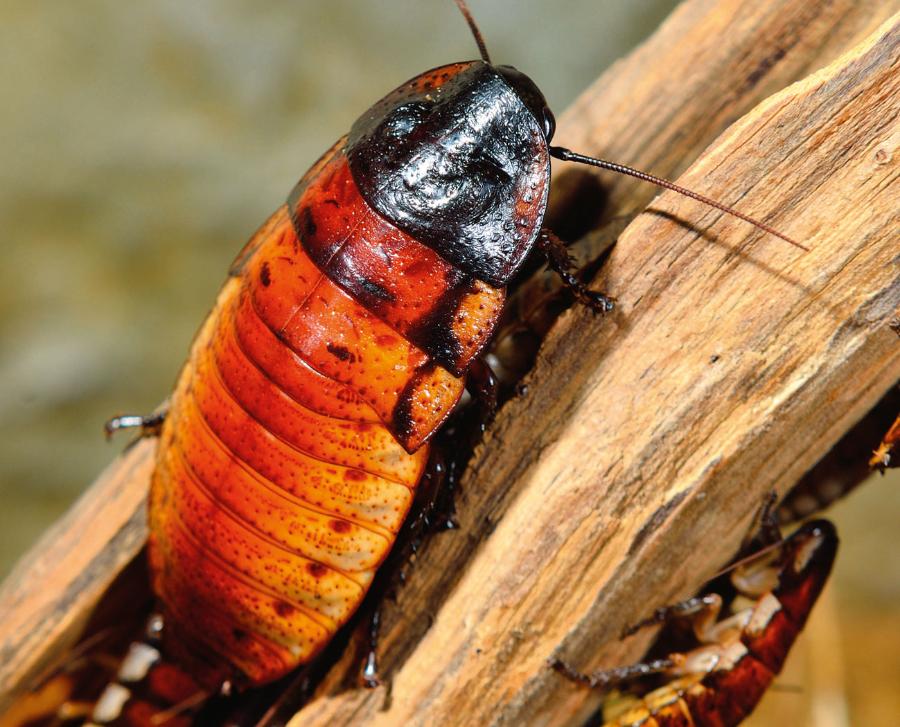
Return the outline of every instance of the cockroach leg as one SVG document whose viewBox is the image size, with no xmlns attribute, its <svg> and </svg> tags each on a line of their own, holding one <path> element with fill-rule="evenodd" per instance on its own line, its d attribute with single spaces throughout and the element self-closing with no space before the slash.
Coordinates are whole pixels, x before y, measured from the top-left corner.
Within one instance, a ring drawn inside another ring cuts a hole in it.
<svg viewBox="0 0 900 727">
<path fill-rule="evenodd" d="M 789 537 L 730 567 L 732 594 L 711 593 L 656 612 L 648 623 L 686 616 L 694 635 L 685 646 L 670 650 L 665 641 L 657 643 L 646 660 L 635 665 L 583 674 L 554 657 L 548 664 L 564 676 L 588 687 L 609 690 L 619 686 L 627 688 L 626 693 L 614 692 L 608 695 L 602 709 L 606 727 L 629 724 L 697 724 L 738 725 L 754 708 L 781 668 L 794 640 L 802 628 L 830 573 L 838 543 L 833 525 L 824 520 L 807 523 Z M 733 594 L 754 599 L 753 605 L 734 611 Z M 652 657 L 662 647 L 669 653 L 663 658 Z"/>
<path fill-rule="evenodd" d="M 430 454 L 428 466 L 418 489 L 415 515 L 409 527 L 410 537 L 410 555 L 415 554 L 429 533 L 457 528 L 453 498 L 455 491 L 455 478 L 451 477 L 444 453 L 440 447 L 435 447 Z"/>
<path fill-rule="evenodd" d="M 754 520 L 754 525 L 745 539 L 741 553 L 750 554 L 768 546 L 781 542 L 783 538 L 778 517 L 778 495 L 774 490 L 766 494 Z"/>
<path fill-rule="evenodd" d="M 614 307 L 615 300 L 600 292 L 591 290 L 581 282 L 574 273 L 575 267 L 574 262 L 568 251 L 564 242 L 547 228 L 542 228 L 537 241 L 538 248 L 546 255 L 549 267 L 561 278 L 564 286 L 575 296 L 576 300 L 589 308 L 596 313 L 604 314 L 610 312 Z"/>
<path fill-rule="evenodd" d="M 405 524 L 398 538 L 397 544 L 379 575 L 379 582 L 370 594 L 368 610 L 370 611 L 366 651 L 359 676 L 359 681 L 364 687 L 375 688 L 385 683 L 378 671 L 378 642 L 385 597 L 395 600 L 398 587 L 405 582 L 408 570 L 425 540 L 433 533 L 457 528 L 453 502 L 455 479 L 450 471 L 456 468 L 452 464 L 448 467 L 441 447 L 435 446 L 431 451 L 427 468 L 418 486 L 412 514 Z"/>
<path fill-rule="evenodd" d="M 453 420 L 439 436 L 431 450 L 427 467 L 417 488 L 415 501 L 411 515 L 405 524 L 388 564 L 384 567 L 382 583 L 371 600 L 372 605 L 368 634 L 368 648 L 360 674 L 361 685 L 371 688 L 384 684 L 378 672 L 377 647 L 384 597 L 395 598 L 397 587 L 406 580 L 408 570 L 426 539 L 434 533 L 459 528 L 455 518 L 455 497 L 457 493 L 457 472 L 461 470 L 472 448 L 479 440 L 497 410 L 498 380 L 488 363 L 482 358 L 476 358 L 471 365 L 466 385 L 474 404 L 455 414 Z M 449 458 L 445 454 L 448 450 L 455 453 Z"/>
<path fill-rule="evenodd" d="M 483 357 L 478 357 L 472 364 L 469 370 L 469 376 L 466 383 L 466 387 L 478 408 L 478 435 L 483 434 L 487 427 L 493 419 L 496 413 L 498 405 L 498 394 L 499 382 L 494 372 Z"/>
<path fill-rule="evenodd" d="M 373 610 L 370 619 L 368 637 L 368 652 L 366 658 L 360 677 L 361 685 L 367 688 L 374 689 L 382 684 L 378 671 L 377 649 L 381 616 L 381 605 L 377 605 Z"/>
<path fill-rule="evenodd" d="M 696 617 L 715 620 L 721 608 L 721 600 L 715 593 L 703 596 L 692 597 L 676 603 L 656 609 L 652 615 L 625 629 L 621 634 L 621 638 L 625 638 L 634 634 L 645 627 L 667 623 L 674 619 L 688 618 L 692 620 Z"/>
<path fill-rule="evenodd" d="M 549 666 L 567 678 L 593 689 L 605 689 L 637 680 L 650 675 L 664 673 L 674 667 L 674 662 L 670 659 L 660 659 L 589 673 L 580 672 L 558 658 L 554 657 L 549 662 Z"/>
<path fill-rule="evenodd" d="M 777 517 L 777 493 L 773 491 L 766 495 L 755 519 L 756 524 L 751 530 L 741 550 L 745 557 L 740 557 L 724 570 L 716 574 L 715 578 L 730 573 L 730 579 L 739 592 L 749 597 L 757 597 L 776 586 L 772 562 L 777 556 L 777 548 L 783 541 Z M 696 637 L 701 643 L 711 643 L 721 640 L 723 633 L 733 627 L 729 619 L 716 623 L 722 608 L 722 597 L 715 592 L 704 595 L 692 597 L 671 605 L 657 608 L 652 615 L 625 629 L 620 638 L 625 638 L 648 626 L 667 623 L 675 619 L 688 619 Z M 765 557 L 767 552 L 773 552 L 772 557 Z M 711 630 L 715 624 L 715 631 Z"/>
<path fill-rule="evenodd" d="M 124 415 L 111 418 L 104 425 L 104 431 L 107 439 L 111 439 L 114 434 L 120 430 L 139 429 L 139 438 L 152 437 L 158 436 L 167 414 L 167 408 L 146 416 L 138 415 Z"/>
</svg>

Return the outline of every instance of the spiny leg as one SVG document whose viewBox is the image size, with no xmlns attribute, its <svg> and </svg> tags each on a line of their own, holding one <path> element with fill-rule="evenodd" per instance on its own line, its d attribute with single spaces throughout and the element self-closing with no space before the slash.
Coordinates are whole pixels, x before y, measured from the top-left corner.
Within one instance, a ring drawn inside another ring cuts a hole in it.
<svg viewBox="0 0 900 727">
<path fill-rule="evenodd" d="M 487 362 L 481 356 L 472 362 L 467 373 L 466 388 L 472 399 L 472 404 L 457 414 L 453 422 L 448 425 L 435 442 L 427 470 L 417 494 L 417 516 L 409 531 L 415 534 L 410 541 L 413 555 L 429 533 L 456 528 L 455 511 L 455 501 L 458 491 L 458 475 L 474 448 L 478 443 L 497 412 L 499 386 L 497 377 Z M 454 452 L 450 458 L 446 457 L 444 452 Z"/>
<path fill-rule="evenodd" d="M 369 640 L 367 656 L 360 677 L 361 682 L 364 687 L 372 689 L 380 686 L 382 682 L 379 676 L 378 669 L 377 652 L 381 615 L 381 605 L 379 604 L 374 609 L 370 618 L 368 638 Z"/>
<path fill-rule="evenodd" d="M 455 517 L 455 502 L 457 474 L 472 448 L 480 439 L 497 410 L 498 384 L 496 376 L 484 359 L 477 357 L 469 367 L 466 387 L 474 401 L 469 410 L 458 414 L 456 420 L 449 424 L 434 443 L 427 468 L 417 489 L 413 513 L 405 525 L 400 539 L 383 571 L 381 593 L 393 599 L 398 586 L 406 580 L 407 571 L 425 540 L 434 533 L 457 528 Z M 382 597 L 373 595 L 368 635 L 367 653 L 359 677 L 363 686 L 373 688 L 382 684 L 378 669 L 377 649 L 383 602 Z M 445 455 L 445 450 L 457 453 L 449 462 Z"/>
<path fill-rule="evenodd" d="M 742 627 L 746 618 L 745 614 L 718 622 L 722 607 L 722 598 L 717 594 L 709 594 L 701 597 L 696 597 L 656 610 L 652 616 L 627 630 L 625 636 L 632 634 L 644 626 L 668 622 L 677 619 L 684 619 L 688 621 L 696 639 L 702 644 L 714 644 L 719 642 L 726 633 Z M 640 680 L 645 677 L 666 672 L 682 667 L 697 650 L 684 654 L 672 653 L 664 658 L 650 659 L 625 666 L 601 670 L 586 674 L 578 671 L 558 658 L 551 659 L 550 665 L 566 677 L 590 687 L 605 689 Z"/>
<path fill-rule="evenodd" d="M 718 573 L 715 578 L 730 572 L 739 574 L 746 566 L 750 565 L 783 541 L 777 518 L 777 494 L 773 491 L 766 495 L 754 522 L 742 551 L 752 548 L 750 554 Z M 648 617 L 625 629 L 620 637 L 625 638 L 648 626 L 667 623 L 673 619 L 688 618 L 694 626 L 699 640 L 704 641 L 696 626 L 698 619 L 707 620 L 711 613 L 713 624 L 722 608 L 722 599 L 715 592 L 706 595 L 692 597 L 677 603 L 658 608 Z M 757 595 L 754 591 L 749 593 L 738 583 L 734 583 L 739 592 L 752 596 Z"/>
<path fill-rule="evenodd" d="M 591 290 L 580 281 L 574 273 L 575 265 L 563 241 L 547 228 L 542 228 L 538 238 L 537 244 L 540 250 L 546 255 L 549 267 L 559 275 L 564 285 L 575 297 L 580 302 L 596 313 L 604 314 L 610 312 L 613 308 L 616 301 L 600 292 Z"/>
<path fill-rule="evenodd" d="M 765 497 L 741 552 L 751 549 L 750 554 L 738 560 L 717 574 L 715 578 L 731 573 L 730 581 L 737 592 L 749 597 L 755 597 L 772 588 L 769 577 L 763 583 L 755 583 L 760 580 L 757 572 L 767 576 L 772 569 L 766 555 L 776 549 L 783 541 L 777 518 L 777 494 L 771 491 Z M 674 619 L 688 619 L 697 638 L 704 644 L 714 640 L 712 630 L 722 610 L 723 600 L 721 595 L 714 592 L 689 598 L 671 605 L 657 608 L 652 615 L 625 629 L 622 634 L 623 639 L 645 627 L 658 624 L 665 624 Z"/>
<path fill-rule="evenodd" d="M 676 603 L 655 609 L 652 615 L 625 629 L 621 634 L 621 638 L 625 638 L 648 626 L 665 624 L 674 619 L 690 619 L 693 623 L 697 618 L 707 619 L 711 613 L 714 622 L 721 608 L 721 598 L 716 594 L 708 594 L 703 596 L 689 598 Z"/>
<path fill-rule="evenodd" d="M 593 689 L 606 689 L 643 678 L 650 675 L 664 673 L 676 664 L 670 659 L 658 659 L 643 663 L 586 673 L 574 669 L 569 664 L 556 657 L 549 659 L 549 666 L 567 678 Z"/>
<path fill-rule="evenodd" d="M 652 659 L 635 663 L 630 665 L 598 670 L 590 673 L 580 672 L 557 657 L 550 658 L 549 665 L 565 677 L 593 689 L 608 689 L 637 681 L 652 675 L 664 673 L 676 667 L 679 655 L 671 655 L 664 658 Z M 626 630 L 621 637 L 625 638 L 646 626 L 666 623 L 675 619 L 689 619 L 694 627 L 694 631 L 702 634 L 710 624 L 714 624 L 721 607 L 721 599 L 715 595 L 700 597 L 694 597 L 672 605 L 656 609 L 653 615 Z"/>
<path fill-rule="evenodd" d="M 153 437 L 158 436 L 167 414 L 167 408 L 165 408 L 146 416 L 136 415 L 124 415 L 111 418 L 104 425 L 105 434 L 108 440 L 117 432 L 122 430 L 139 429 L 138 438 Z"/>
<path fill-rule="evenodd" d="M 458 475 L 476 445 L 481 439 L 487 427 L 493 419 L 498 407 L 498 379 L 484 358 L 478 357 L 471 363 L 465 387 L 473 398 L 473 405 L 457 415 L 456 420 L 446 426 L 434 443 L 426 472 L 417 490 L 415 510 L 416 514 L 408 527 L 410 556 L 414 556 L 429 533 L 458 528 L 455 519 L 455 500 L 457 493 Z M 404 579 L 404 569 L 400 569 L 400 580 Z M 449 459 L 444 452 L 454 452 Z"/>
<path fill-rule="evenodd" d="M 656 609 L 652 615 L 626 630 L 621 637 L 630 636 L 643 627 L 656 624 L 666 624 L 678 620 L 687 621 L 699 645 L 682 652 L 669 653 L 665 658 L 657 659 L 650 658 L 632 665 L 585 674 L 574 669 L 557 658 L 550 661 L 550 665 L 568 678 L 593 688 L 605 689 L 640 680 L 647 676 L 669 672 L 671 676 L 708 673 L 733 656 L 731 650 L 735 644 L 742 649 L 741 638 L 757 611 L 758 605 L 740 610 L 719 621 L 725 601 L 720 593 L 712 592 L 701 596 L 693 597 L 672 605 Z M 738 594 L 755 598 L 771 592 L 777 586 L 781 569 L 783 542 L 775 521 L 776 493 L 772 493 L 765 498 L 756 519 L 754 543 L 770 543 L 760 550 L 730 566 L 718 576 L 730 573 L 731 584 Z"/>
<path fill-rule="evenodd" d="M 476 425 L 478 430 L 475 437 L 479 438 L 484 433 L 496 414 L 498 406 L 498 395 L 499 383 L 496 375 L 484 358 L 478 357 L 472 363 L 469 369 L 466 384 L 466 389 L 473 398 L 477 411 Z"/>
<path fill-rule="evenodd" d="M 417 489 L 414 515 L 408 527 L 409 538 L 408 543 L 410 557 L 415 556 L 424 540 L 432 533 L 457 528 L 454 516 L 453 495 L 455 480 L 451 477 L 444 453 L 438 445 L 432 449 L 426 471 Z M 400 573 L 401 581 L 405 579 L 405 566 Z"/>
</svg>

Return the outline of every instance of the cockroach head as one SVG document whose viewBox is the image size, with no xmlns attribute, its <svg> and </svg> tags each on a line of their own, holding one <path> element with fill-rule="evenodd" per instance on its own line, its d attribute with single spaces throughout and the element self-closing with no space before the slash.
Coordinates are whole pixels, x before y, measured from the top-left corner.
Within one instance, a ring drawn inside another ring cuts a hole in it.
<svg viewBox="0 0 900 727">
<path fill-rule="evenodd" d="M 385 218 L 432 248 L 464 272 L 494 285 L 505 285 L 536 241 L 544 213 L 549 183 L 549 138 L 554 124 L 542 94 L 530 79 L 509 66 L 497 67 L 479 60 L 442 66 L 417 76 L 376 103 L 352 126 L 346 149 L 353 177 L 366 201 Z"/>
</svg>

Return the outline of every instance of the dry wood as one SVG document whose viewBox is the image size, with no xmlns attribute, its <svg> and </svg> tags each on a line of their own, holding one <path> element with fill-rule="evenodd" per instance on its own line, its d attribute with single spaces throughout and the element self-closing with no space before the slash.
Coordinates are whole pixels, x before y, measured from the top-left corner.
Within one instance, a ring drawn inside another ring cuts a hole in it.
<svg viewBox="0 0 900 727">
<path fill-rule="evenodd" d="M 16 566 L 0 590 L 0 713 L 23 688 L 28 688 L 36 677 L 78 638 L 101 597 L 117 577 L 142 549 L 147 535 L 145 510 L 149 478 L 152 471 L 154 444 L 146 439 L 112 463 L 93 485 Z M 137 595 L 134 602 L 144 602 L 144 597 Z"/>
<path fill-rule="evenodd" d="M 432 540 L 386 622 L 384 665 L 396 668 L 390 709 L 383 713 L 384 692 L 345 692 L 315 701 L 302 712 L 301 724 L 567 722 L 594 702 L 544 668 L 545 658 L 559 652 L 581 665 L 622 662 L 639 654 L 641 643 L 617 644 L 618 630 L 654 606 L 695 588 L 732 553 L 763 492 L 792 485 L 879 397 L 900 374 L 900 349 L 885 325 L 900 301 L 896 252 L 898 68 L 897 28 L 892 33 L 753 110 L 681 181 L 763 218 L 816 248 L 809 256 L 695 204 L 665 195 L 652 207 L 666 215 L 644 215 L 624 234 L 602 274 L 602 286 L 621 301 L 616 317 L 604 321 L 574 310 L 554 329 L 528 382 L 528 394 L 504 407 L 466 477 L 459 515 L 462 531 Z M 687 2 L 650 42 L 610 70 L 560 122 L 559 143 L 671 175 L 682 170 L 724 127 L 769 94 L 829 60 L 899 7 L 897 2 L 782 2 L 756 7 L 741 2 Z M 0 592 L 0 694 L 9 695 L 72 641 L 101 592 L 138 551 L 145 535 L 142 509 L 152 447 L 145 443 L 123 456 L 13 573 Z M 654 192 L 624 179 L 608 183 L 607 219 L 639 210 Z M 581 175 L 569 171 L 558 181 L 555 218 L 559 221 L 586 203 L 579 193 Z M 707 230 L 702 236 L 669 215 Z"/>
</svg>

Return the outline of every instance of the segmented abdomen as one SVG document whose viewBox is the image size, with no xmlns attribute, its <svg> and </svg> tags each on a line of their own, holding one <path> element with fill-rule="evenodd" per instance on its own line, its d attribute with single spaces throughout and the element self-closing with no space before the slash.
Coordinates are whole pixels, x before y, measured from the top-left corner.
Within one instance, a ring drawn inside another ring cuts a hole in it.
<svg viewBox="0 0 900 727">
<path fill-rule="evenodd" d="M 462 274 L 431 251 L 374 214 L 359 196 L 338 146 L 303 179 L 288 204 L 277 211 L 249 243 L 195 341 L 176 388 L 162 433 L 150 499 L 150 560 L 154 586 L 166 617 L 166 649 L 209 687 L 240 675 L 254 684 L 270 681 L 314 657 L 358 606 L 405 519 L 428 458 L 427 438 L 438 428 L 461 396 L 466 366 L 490 334 L 503 301 L 503 292 Z"/>
</svg>

